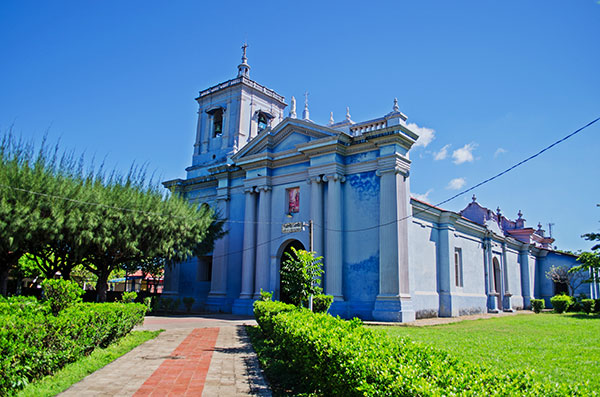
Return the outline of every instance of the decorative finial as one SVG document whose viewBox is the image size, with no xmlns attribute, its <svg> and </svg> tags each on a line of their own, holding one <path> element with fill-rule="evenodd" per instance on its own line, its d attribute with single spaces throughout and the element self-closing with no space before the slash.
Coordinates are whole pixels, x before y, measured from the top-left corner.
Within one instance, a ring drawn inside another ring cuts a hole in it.
<svg viewBox="0 0 600 397">
<path fill-rule="evenodd" d="M 330 126 L 334 124 L 333 112 L 330 112 L 330 117 L 329 124 Z"/>
<path fill-rule="evenodd" d="M 351 121 L 351 117 L 349 109 L 349 107 L 347 107 L 346 110 L 346 119 L 347 121 Z"/>
<path fill-rule="evenodd" d="M 476 196 L 474 193 L 472 197 L 472 202 L 475 203 L 476 201 Z"/>
<path fill-rule="evenodd" d="M 289 116 L 291 118 L 295 118 L 297 117 L 296 110 L 296 100 L 294 96 L 292 96 L 291 99 L 291 106 Z"/>
<path fill-rule="evenodd" d="M 306 120 L 310 120 L 309 116 L 308 101 L 308 93 L 306 90 L 305 95 L 305 105 L 303 113 L 303 119 Z"/>
<path fill-rule="evenodd" d="M 394 102 L 393 109 L 394 112 L 398 112 L 399 110 L 398 102 L 397 98 L 394 98 Z"/>
<path fill-rule="evenodd" d="M 501 214 L 501 210 L 500 207 L 497 207 L 497 208 L 496 212 L 497 210 L 497 214 L 500 218 Z"/>
<path fill-rule="evenodd" d="M 523 215 L 521 210 L 520 209 L 518 213 L 517 216 L 518 214 L 518 219 L 522 219 L 522 217 Z"/>
<path fill-rule="evenodd" d="M 248 46 L 247 43 L 244 42 L 243 46 L 241 47 L 243 51 L 242 58 L 242 62 L 238 67 L 238 77 L 244 76 L 249 78 L 249 73 L 250 67 L 248 63 L 247 62 L 246 50 Z"/>
<path fill-rule="evenodd" d="M 542 222 L 538 223 L 538 230 L 541 230 L 542 228 L 542 224 L 540 223 Z"/>
</svg>

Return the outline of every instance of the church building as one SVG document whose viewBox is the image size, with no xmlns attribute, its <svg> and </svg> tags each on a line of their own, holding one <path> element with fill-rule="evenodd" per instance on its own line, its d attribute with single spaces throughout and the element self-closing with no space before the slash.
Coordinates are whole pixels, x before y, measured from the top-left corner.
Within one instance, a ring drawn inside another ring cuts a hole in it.
<svg viewBox="0 0 600 397">
<path fill-rule="evenodd" d="M 210 205 L 225 219 L 226 236 L 216 242 L 211 255 L 189 260 L 166 269 L 164 294 L 178 298 L 194 297 L 196 310 L 242 314 L 252 314 L 252 305 L 262 290 L 273 292 L 276 299 L 280 296 L 280 267 L 291 247 L 312 250 L 324 258 L 323 291 L 335 298 L 330 313 L 346 318 L 357 317 L 367 320 L 410 322 L 417 318 L 461 315 L 528 308 L 533 297 L 550 299 L 556 288 L 544 275 L 551 265 L 573 266 L 575 256 L 554 251 L 551 238 L 540 228 L 527 228 L 521 212 L 515 221 L 481 206 L 475 199 L 460 213 L 448 211 L 410 197 L 410 150 L 419 137 L 406 124 L 407 116 L 401 112 L 395 99 L 390 112 L 377 119 L 353 122 L 348 111 L 343 121 L 320 125 L 311 121 L 306 100 L 301 118 L 296 111 L 296 100 L 291 98 L 289 109 L 284 97 L 251 79 L 245 45 L 237 77 L 199 92 L 198 122 L 191 166 L 186 169 L 188 177 L 164 182 L 165 187 L 199 205 Z"/>
</svg>

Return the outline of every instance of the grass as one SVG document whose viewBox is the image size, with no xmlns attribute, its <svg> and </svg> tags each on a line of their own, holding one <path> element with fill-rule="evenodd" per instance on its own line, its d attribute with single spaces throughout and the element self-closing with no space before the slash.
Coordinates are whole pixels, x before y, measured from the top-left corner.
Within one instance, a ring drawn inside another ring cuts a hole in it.
<svg viewBox="0 0 600 397">
<path fill-rule="evenodd" d="M 46 396 L 53 396 L 65 390 L 85 377 L 125 354 L 141 344 L 156 337 L 162 330 L 157 331 L 134 331 L 118 341 L 103 349 L 97 348 L 89 355 L 76 362 L 69 364 L 53 375 L 45 377 L 28 385 L 27 387 L 19 392 L 17 396 L 39 397 Z"/>
<path fill-rule="evenodd" d="M 528 369 L 534 371 L 540 378 L 554 382 L 573 383 L 584 383 L 588 380 L 592 389 L 600 390 L 600 379 L 597 375 L 597 370 L 600 365 L 600 317 L 581 314 L 549 314 L 521 315 L 460 322 L 445 325 L 421 327 L 409 326 L 380 326 L 375 328 L 382 330 L 392 336 L 405 337 L 445 350 L 466 361 L 478 363 L 498 369 Z"/>
</svg>

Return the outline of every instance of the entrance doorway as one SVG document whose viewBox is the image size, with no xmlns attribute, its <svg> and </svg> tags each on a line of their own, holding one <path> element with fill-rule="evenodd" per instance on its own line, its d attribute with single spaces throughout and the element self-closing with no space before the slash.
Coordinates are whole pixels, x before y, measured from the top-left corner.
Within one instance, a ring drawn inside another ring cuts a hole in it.
<svg viewBox="0 0 600 397">
<path fill-rule="evenodd" d="M 499 262 L 497 258 L 493 258 L 494 280 L 494 288 L 497 295 L 498 306 L 497 306 L 499 309 L 502 308 L 501 291 L 501 271 Z"/>
<path fill-rule="evenodd" d="M 279 287 L 280 295 L 279 299 L 281 302 L 290 303 L 288 296 L 284 294 L 281 281 L 281 270 L 283 263 L 289 259 L 288 253 L 293 256 L 292 247 L 296 250 L 305 250 L 304 245 L 300 241 L 296 240 L 290 240 L 282 245 L 283 249 L 280 256 L 279 263 L 280 274 L 279 275 Z"/>
</svg>

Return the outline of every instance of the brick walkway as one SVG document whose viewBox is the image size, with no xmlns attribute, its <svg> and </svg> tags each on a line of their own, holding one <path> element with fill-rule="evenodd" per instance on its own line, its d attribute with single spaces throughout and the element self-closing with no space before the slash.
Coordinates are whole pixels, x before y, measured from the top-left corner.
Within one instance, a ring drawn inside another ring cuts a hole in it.
<svg viewBox="0 0 600 397">
<path fill-rule="evenodd" d="M 156 338 L 147 342 L 99 370 L 88 376 L 61 394 L 61 396 L 235 396 L 255 395 L 270 396 L 271 392 L 258 365 L 258 361 L 245 332 L 244 324 L 256 324 L 253 320 L 227 315 L 196 317 L 147 317 L 143 325 L 137 329 L 166 329 Z"/>
</svg>

